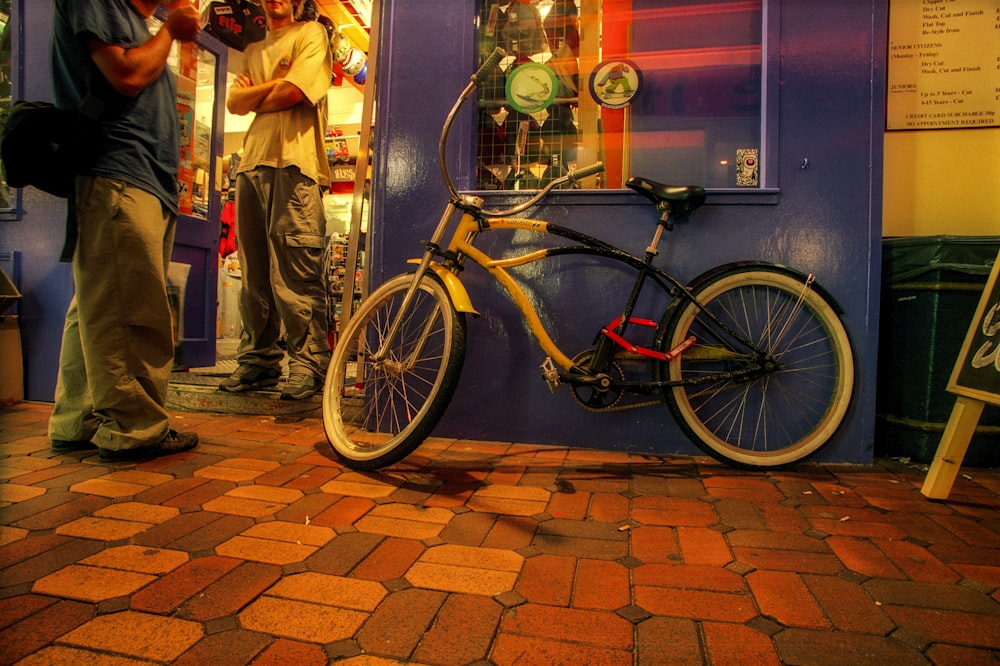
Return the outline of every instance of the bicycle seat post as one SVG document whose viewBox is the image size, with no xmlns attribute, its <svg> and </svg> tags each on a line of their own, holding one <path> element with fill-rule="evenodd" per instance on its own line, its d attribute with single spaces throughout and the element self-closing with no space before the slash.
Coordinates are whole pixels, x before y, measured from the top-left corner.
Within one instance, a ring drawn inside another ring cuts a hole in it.
<svg viewBox="0 0 1000 666">
<path fill-rule="evenodd" d="M 646 262 L 650 263 L 654 257 L 658 255 L 658 248 L 664 229 L 668 231 L 672 230 L 673 225 L 670 221 L 670 205 L 666 202 L 660 202 L 656 207 L 661 213 L 660 220 L 656 227 L 653 238 L 646 250 Z"/>
</svg>

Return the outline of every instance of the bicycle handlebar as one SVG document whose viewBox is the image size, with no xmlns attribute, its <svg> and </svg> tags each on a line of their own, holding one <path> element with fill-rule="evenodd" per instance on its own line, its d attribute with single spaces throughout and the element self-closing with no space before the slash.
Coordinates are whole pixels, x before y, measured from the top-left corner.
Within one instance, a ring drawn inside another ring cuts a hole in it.
<svg viewBox="0 0 1000 666">
<path fill-rule="evenodd" d="M 485 80 L 507 55 L 503 48 L 497 47 L 471 78 L 450 111 L 443 126 L 439 142 L 439 158 L 442 175 L 451 197 L 458 201 L 461 197 L 453 182 L 447 167 L 446 150 L 448 134 L 459 109 L 472 94 Z M 583 168 L 571 171 L 565 175 L 551 181 L 528 200 L 509 209 L 501 210 L 481 210 L 484 215 L 495 217 L 509 216 L 521 212 L 534 205 L 553 189 L 582 179 L 604 171 L 604 163 L 598 162 Z"/>
<path fill-rule="evenodd" d="M 586 167 L 572 171 L 568 174 L 565 177 L 574 182 L 593 175 L 603 172 L 605 168 L 604 163 L 600 161 Z"/>
<path fill-rule="evenodd" d="M 483 214 L 492 217 L 503 217 L 517 214 L 535 205 L 552 190 L 597 174 L 604 171 L 605 167 L 604 162 L 597 162 L 584 168 L 573 170 L 562 176 L 551 181 L 528 200 L 506 210 L 482 210 Z"/>
<path fill-rule="evenodd" d="M 488 75 L 499 65 L 503 58 L 507 55 L 503 48 L 497 47 L 491 54 L 476 73 L 471 77 L 477 86 L 482 85 Z"/>
<path fill-rule="evenodd" d="M 508 209 L 499 210 L 481 209 L 480 212 L 487 217 L 503 217 L 515 215 L 535 205 L 552 190 L 604 171 L 605 167 L 604 162 L 597 162 L 584 168 L 571 171 L 564 175 L 551 181 L 538 191 L 529 199 Z"/>
</svg>

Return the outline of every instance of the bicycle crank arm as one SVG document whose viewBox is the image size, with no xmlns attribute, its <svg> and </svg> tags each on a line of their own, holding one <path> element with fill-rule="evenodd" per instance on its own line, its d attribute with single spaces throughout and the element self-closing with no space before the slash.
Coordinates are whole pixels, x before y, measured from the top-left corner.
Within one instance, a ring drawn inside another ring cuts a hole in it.
<svg viewBox="0 0 1000 666">
<path fill-rule="evenodd" d="M 596 389 L 600 391 L 605 391 L 613 387 L 617 387 L 621 384 L 615 381 L 609 376 L 605 374 L 593 375 L 578 374 L 571 372 L 559 372 L 559 379 L 575 386 L 588 386 Z"/>
<path fill-rule="evenodd" d="M 552 393 L 556 392 L 561 383 L 565 382 L 574 386 L 588 386 L 601 391 L 606 391 L 617 383 L 607 374 L 591 375 L 561 371 L 548 356 L 540 366 L 543 377 Z"/>
</svg>

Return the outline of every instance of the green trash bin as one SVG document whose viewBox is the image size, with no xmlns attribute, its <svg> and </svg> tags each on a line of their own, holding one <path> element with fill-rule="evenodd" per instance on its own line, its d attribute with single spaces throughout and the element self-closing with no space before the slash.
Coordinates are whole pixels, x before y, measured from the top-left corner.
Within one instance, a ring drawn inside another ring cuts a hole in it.
<svg viewBox="0 0 1000 666">
<path fill-rule="evenodd" d="M 1000 236 L 940 236 L 889 238 L 883 240 L 878 372 L 876 401 L 875 455 L 908 458 L 916 462 L 931 463 L 957 397 L 947 391 L 946 387 L 1000 246 Z M 963 464 L 974 467 L 1000 467 L 1000 407 L 986 405 Z"/>
</svg>

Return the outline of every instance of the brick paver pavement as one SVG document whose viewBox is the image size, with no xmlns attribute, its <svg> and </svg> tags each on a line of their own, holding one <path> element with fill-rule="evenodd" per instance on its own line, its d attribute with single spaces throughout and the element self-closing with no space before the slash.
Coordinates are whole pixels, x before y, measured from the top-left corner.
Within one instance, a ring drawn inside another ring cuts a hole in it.
<svg viewBox="0 0 1000 666">
<path fill-rule="evenodd" d="M 366 664 L 880 664 L 1000 664 L 1000 470 L 964 469 L 947 501 L 930 501 L 919 493 L 925 471 L 900 461 L 878 460 L 874 466 L 810 465 L 766 473 L 738 471 L 704 458 L 666 457 L 517 444 L 431 439 L 406 461 L 380 472 L 356 473 L 335 460 L 317 418 L 175 412 L 176 427 L 197 432 L 203 443 L 192 451 L 140 464 L 101 464 L 93 451 L 54 457 L 45 434 L 50 404 L 24 403 L 0 410 L 0 664 Z"/>
</svg>

